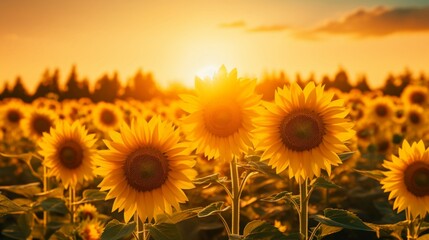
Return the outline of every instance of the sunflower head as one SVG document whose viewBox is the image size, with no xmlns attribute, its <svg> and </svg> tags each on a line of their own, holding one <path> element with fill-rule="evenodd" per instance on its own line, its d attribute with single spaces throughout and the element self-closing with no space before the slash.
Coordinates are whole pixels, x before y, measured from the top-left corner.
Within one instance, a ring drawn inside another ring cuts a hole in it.
<svg viewBox="0 0 429 240">
<path fill-rule="evenodd" d="M 392 161 L 385 160 L 383 166 L 388 170 L 384 172 L 385 178 L 380 182 L 385 192 L 390 192 L 389 199 L 394 199 L 394 209 L 400 212 L 406 209 L 415 217 L 419 216 L 424 217 L 429 211 L 429 183 L 429 149 L 425 148 L 424 141 L 414 142 L 411 146 L 405 139 L 399 151 L 399 156 L 392 156 Z"/>
<path fill-rule="evenodd" d="M 87 220 L 81 222 L 78 229 L 78 233 L 81 239 L 84 240 L 100 240 L 104 227 L 102 223 L 96 220 Z"/>
<path fill-rule="evenodd" d="M 84 204 L 79 206 L 76 212 L 78 219 L 83 220 L 88 220 L 97 219 L 98 215 L 98 213 L 97 209 L 94 205 L 86 203 Z"/>
<path fill-rule="evenodd" d="M 392 118 L 394 117 L 395 111 L 396 110 L 392 98 L 385 96 L 381 97 L 377 97 L 379 98 L 369 100 L 368 107 L 368 112 L 366 120 L 368 121 L 372 121 L 382 125 L 385 125 L 391 122 Z"/>
<path fill-rule="evenodd" d="M 104 180 L 100 184 L 101 190 L 109 190 L 106 199 L 115 199 L 112 211 L 117 210 L 124 210 L 124 218 L 127 223 L 136 211 L 142 221 L 147 219 L 152 220 L 158 213 L 172 213 L 172 206 L 179 210 L 179 203 L 183 203 L 188 200 L 182 189 L 193 188 L 192 180 L 196 175 L 196 171 L 192 168 L 196 162 L 185 145 L 179 142 L 180 138 L 179 133 L 172 124 L 162 121 L 158 117 L 154 117 L 148 122 L 141 117 L 132 121 L 130 126 L 122 124 L 119 132 L 110 132 L 111 140 L 104 140 L 109 150 L 102 150 L 98 165 L 97 173 L 104 176 Z"/>
<path fill-rule="evenodd" d="M 44 157 L 43 164 L 50 169 L 49 174 L 61 180 L 66 189 L 70 184 L 73 188 L 78 183 L 92 179 L 94 175 L 93 171 L 95 167 L 93 162 L 96 157 L 96 150 L 94 144 L 96 140 L 93 134 L 87 134 L 87 130 L 77 122 L 75 122 L 71 125 L 64 121 L 58 121 L 55 128 L 51 128 L 50 134 L 45 133 L 39 144 L 41 149 L 40 154 Z"/>
<path fill-rule="evenodd" d="M 0 109 L 0 114 L 1 118 L 0 120 L 1 126 L 5 126 L 7 130 L 14 130 L 18 129 L 21 121 L 24 118 L 25 114 L 26 105 L 20 101 L 18 100 L 13 100 L 6 102 Z"/>
<path fill-rule="evenodd" d="M 317 86 L 313 83 L 309 83 L 303 90 L 298 84 L 294 83 L 289 87 L 285 87 L 277 90 L 274 103 L 265 102 L 265 109 L 261 110 L 261 116 L 258 121 L 259 125 L 257 131 L 259 141 L 257 145 L 257 150 L 263 151 L 261 160 L 269 160 L 269 164 L 279 172 L 281 172 L 288 168 L 289 177 L 294 177 L 298 180 L 320 175 L 321 169 L 325 169 L 330 173 L 331 169 L 331 165 L 337 165 L 341 162 L 336 153 L 349 150 L 343 143 L 354 137 L 353 125 L 346 117 L 348 112 L 343 105 L 343 101 L 339 99 L 332 101 L 333 94 L 324 92 L 322 86 Z"/>
<path fill-rule="evenodd" d="M 195 81 L 195 95 L 180 95 L 183 101 L 181 105 L 182 109 L 189 114 L 183 121 L 183 128 L 190 145 L 196 152 L 205 154 L 209 159 L 216 158 L 227 160 L 231 160 L 233 156 L 238 156 L 247 151 L 252 146 L 253 132 L 255 127 L 254 120 L 257 115 L 257 109 L 261 97 L 253 92 L 257 81 L 237 78 L 237 72 L 234 68 L 229 74 L 223 65 L 212 79 L 207 78 L 203 81 L 197 77 Z"/>
<path fill-rule="evenodd" d="M 97 104 L 95 108 L 92 112 L 93 121 L 95 126 L 100 130 L 104 132 L 108 132 L 109 131 L 118 129 L 120 124 L 124 117 L 123 118 L 123 113 L 119 108 L 112 104 L 102 102 Z"/>
<path fill-rule="evenodd" d="M 35 140 L 40 139 L 43 135 L 45 133 L 49 132 L 50 128 L 55 126 L 55 122 L 58 120 L 58 116 L 52 111 L 47 109 L 33 109 L 32 111 L 28 112 L 24 118 L 20 123 L 21 127 L 23 130 L 25 135 Z"/>
<path fill-rule="evenodd" d="M 422 106 L 426 106 L 428 102 L 428 91 L 427 87 L 418 85 L 408 85 L 404 90 L 401 95 L 401 98 L 404 103 L 412 105 L 413 104 Z"/>
</svg>

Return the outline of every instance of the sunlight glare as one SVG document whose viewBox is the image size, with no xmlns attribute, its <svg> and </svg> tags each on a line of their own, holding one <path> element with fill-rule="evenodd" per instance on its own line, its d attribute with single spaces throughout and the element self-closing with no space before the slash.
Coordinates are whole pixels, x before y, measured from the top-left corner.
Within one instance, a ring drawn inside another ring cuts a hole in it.
<svg viewBox="0 0 429 240">
<path fill-rule="evenodd" d="M 218 68 L 213 65 L 207 65 L 196 72 L 196 76 L 202 79 L 208 78 L 206 77 L 212 78 L 215 73 L 217 72 Z"/>
</svg>

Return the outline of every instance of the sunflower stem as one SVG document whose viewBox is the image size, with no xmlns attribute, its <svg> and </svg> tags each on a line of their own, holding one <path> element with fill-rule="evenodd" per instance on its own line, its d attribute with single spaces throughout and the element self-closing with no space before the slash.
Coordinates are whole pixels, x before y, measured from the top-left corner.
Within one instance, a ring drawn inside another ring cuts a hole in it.
<svg viewBox="0 0 429 240">
<path fill-rule="evenodd" d="M 231 180 L 232 184 L 232 225 L 231 234 L 235 235 L 239 235 L 240 229 L 240 198 L 239 194 L 240 190 L 240 183 L 239 179 L 237 161 L 235 157 L 234 157 L 230 163 Z"/>
<path fill-rule="evenodd" d="M 308 201 L 309 203 L 308 194 L 308 179 L 305 179 L 303 183 L 301 179 L 299 183 L 300 189 L 300 219 L 299 217 L 300 225 L 300 233 L 304 240 L 308 240 Z"/>
<path fill-rule="evenodd" d="M 146 237 L 145 230 L 145 226 L 140 220 L 136 211 L 134 214 L 134 220 L 136 224 L 136 226 L 135 235 L 138 240 L 146 240 L 145 235 Z"/>
<path fill-rule="evenodd" d="M 76 194 L 75 187 L 69 186 L 69 203 L 70 213 L 71 217 L 70 220 L 72 224 L 75 223 L 75 196 Z"/>
<path fill-rule="evenodd" d="M 416 240 L 418 239 L 419 231 L 419 224 L 420 226 L 419 219 L 414 219 L 409 209 L 406 209 L 406 216 L 408 221 L 407 234 L 407 240 Z M 417 227 L 416 225 L 417 222 Z"/>
<path fill-rule="evenodd" d="M 48 184 L 48 168 L 45 166 L 43 166 L 43 191 L 45 194 L 48 190 L 49 189 Z M 45 234 L 47 230 L 47 224 L 49 220 L 48 221 L 49 215 L 47 210 L 43 211 L 43 227 Z"/>
</svg>

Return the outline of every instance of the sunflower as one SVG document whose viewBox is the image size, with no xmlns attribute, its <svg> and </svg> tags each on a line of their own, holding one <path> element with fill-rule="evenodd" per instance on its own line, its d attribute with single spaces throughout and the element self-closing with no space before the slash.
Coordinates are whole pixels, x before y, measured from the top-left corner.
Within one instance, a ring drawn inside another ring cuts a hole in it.
<svg viewBox="0 0 429 240">
<path fill-rule="evenodd" d="M 380 181 L 385 192 L 390 192 L 389 196 L 389 200 L 395 198 L 394 203 L 394 209 L 400 212 L 406 209 L 411 213 L 413 217 L 421 216 L 423 218 L 428 211 L 429 213 L 429 149 L 425 147 L 423 141 L 415 142 L 411 145 L 404 139 L 402 146 L 399 150 L 399 157 L 392 155 L 392 161 L 385 160 L 383 165 L 388 171 L 384 171 L 385 178 Z"/>
<path fill-rule="evenodd" d="M 87 130 L 77 122 L 75 122 L 71 125 L 64 121 L 58 121 L 54 129 L 52 127 L 50 133 L 45 133 L 39 144 L 41 149 L 40 154 L 44 157 L 43 164 L 50 169 L 49 173 L 62 181 L 63 185 L 67 188 L 68 186 L 75 187 L 77 183 L 92 179 L 94 175 L 94 160 L 96 157 L 96 149 L 94 145 L 96 141 L 93 134 L 87 134 Z"/>
<path fill-rule="evenodd" d="M 382 97 L 378 97 L 374 99 L 370 99 L 368 105 L 368 107 L 367 120 L 375 122 L 384 126 L 390 124 L 393 117 L 394 117 L 395 113 L 395 106 L 391 97 L 383 96 Z"/>
<path fill-rule="evenodd" d="M 123 114 L 121 110 L 117 107 L 115 105 L 108 103 L 102 102 L 97 104 L 95 108 L 92 112 L 93 120 L 94 125 L 100 130 L 104 132 L 107 132 L 113 130 L 117 130 L 120 124 L 123 119 Z"/>
<path fill-rule="evenodd" d="M 79 206 L 79 207 L 76 212 L 79 220 L 88 220 L 97 219 L 98 215 L 98 213 L 97 209 L 94 205 L 87 203 L 84 204 Z"/>
<path fill-rule="evenodd" d="M 428 129 L 428 116 L 426 112 L 425 113 L 424 108 L 418 105 L 409 105 L 405 110 L 405 116 L 406 120 L 404 124 L 403 125 L 406 130 L 406 132 L 408 139 L 412 138 L 417 139 L 422 137 Z"/>
<path fill-rule="evenodd" d="M 196 149 L 196 152 L 205 154 L 209 159 L 218 158 L 225 160 L 231 160 L 233 156 L 238 156 L 252 147 L 253 133 L 255 126 L 254 119 L 258 114 L 257 107 L 260 101 L 260 96 L 254 93 L 256 81 L 247 79 L 238 79 L 236 68 L 229 73 L 223 65 L 215 76 L 212 81 L 209 79 L 202 80 L 197 77 L 195 81 L 196 95 L 180 95 L 183 101 L 181 105 L 182 109 L 190 115 L 184 118 L 182 127 L 192 149 Z"/>
<path fill-rule="evenodd" d="M 429 101 L 428 96 L 428 88 L 424 86 L 416 85 L 408 85 L 403 91 L 401 94 L 401 98 L 404 103 L 407 104 L 414 104 L 422 106 L 426 106 Z"/>
<path fill-rule="evenodd" d="M 354 136 L 353 124 L 346 118 L 348 111 L 344 108 L 342 100 L 336 100 L 332 101 L 333 93 L 324 93 L 324 88 L 311 82 L 302 90 L 298 84 L 294 83 L 290 87 L 285 87 L 276 91 L 274 103 L 265 102 L 266 109 L 262 111 L 258 122 L 259 126 L 257 130 L 258 137 L 257 150 L 263 151 L 261 160 L 269 160 L 269 164 L 279 173 L 288 168 L 288 173 L 290 178 L 294 177 L 298 180 L 309 178 L 320 175 L 321 169 L 326 169 L 329 175 L 331 171 L 331 165 L 339 165 L 341 161 L 336 153 L 343 152 L 348 150 L 344 143 L 349 140 Z"/>
<path fill-rule="evenodd" d="M 6 130 L 13 131 L 19 129 L 20 123 L 20 121 L 24 118 L 25 114 L 25 104 L 23 103 L 19 100 L 13 100 L 6 102 L 1 108 L 0 112 L 1 116 L 1 120 L 0 121 L 2 126 L 6 128 Z"/>
<path fill-rule="evenodd" d="M 173 125 L 162 121 L 155 116 L 148 122 L 141 118 L 132 121 L 130 126 L 122 124 L 119 132 L 113 131 L 109 133 L 112 141 L 104 140 L 109 150 L 100 150 L 101 157 L 98 162 L 99 167 L 96 172 L 105 177 L 99 185 L 102 191 L 109 190 L 106 199 L 115 198 L 112 211 L 119 210 L 124 210 L 124 218 L 127 223 L 136 211 L 139 217 L 143 222 L 147 219 L 152 220 L 155 215 L 162 213 L 172 213 L 172 206 L 178 211 L 179 203 L 183 203 L 188 200 L 182 189 L 190 189 L 194 187 L 192 180 L 197 174 L 193 168 L 195 161 L 184 144 L 179 143 L 179 132 L 175 131 Z"/>
<path fill-rule="evenodd" d="M 77 230 L 78 230 L 79 237 L 83 240 L 100 240 L 102 234 L 104 230 L 104 226 L 100 221 L 96 220 L 89 220 L 91 221 L 86 220 L 81 222 Z"/>
<path fill-rule="evenodd" d="M 20 123 L 22 129 L 25 135 L 33 139 L 34 140 L 38 140 L 42 137 L 44 132 L 49 132 L 50 128 L 54 126 L 55 122 L 58 120 L 58 116 L 52 111 L 47 109 L 40 108 L 38 109 L 32 109 L 31 111 L 27 112 L 24 118 Z"/>
</svg>

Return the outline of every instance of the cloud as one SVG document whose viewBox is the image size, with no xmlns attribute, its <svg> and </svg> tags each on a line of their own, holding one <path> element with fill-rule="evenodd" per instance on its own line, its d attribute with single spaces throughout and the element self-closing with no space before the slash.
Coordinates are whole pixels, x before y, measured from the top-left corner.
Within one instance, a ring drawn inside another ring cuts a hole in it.
<svg viewBox="0 0 429 240">
<path fill-rule="evenodd" d="M 256 27 L 252 28 L 250 28 L 246 31 L 253 32 L 275 32 L 282 31 L 289 28 L 288 27 L 287 25 L 263 25 L 261 26 Z"/>
<path fill-rule="evenodd" d="M 299 36 L 311 38 L 312 35 L 317 35 L 318 33 L 339 34 L 350 34 L 362 37 L 373 36 L 383 36 L 400 32 L 414 32 L 429 31 L 429 6 L 421 8 L 398 8 L 390 9 L 383 7 L 379 7 L 369 10 L 359 9 L 347 15 L 342 19 L 330 21 L 310 31 L 299 33 Z"/>
<path fill-rule="evenodd" d="M 241 28 L 246 26 L 246 23 L 243 21 L 234 21 L 236 22 L 223 23 L 219 24 L 219 27 L 222 28 Z"/>
</svg>

